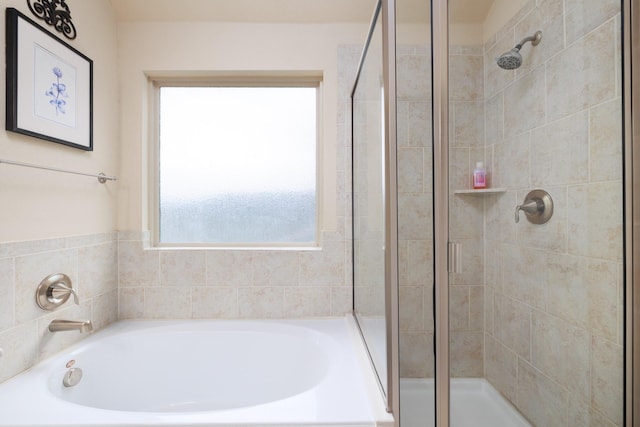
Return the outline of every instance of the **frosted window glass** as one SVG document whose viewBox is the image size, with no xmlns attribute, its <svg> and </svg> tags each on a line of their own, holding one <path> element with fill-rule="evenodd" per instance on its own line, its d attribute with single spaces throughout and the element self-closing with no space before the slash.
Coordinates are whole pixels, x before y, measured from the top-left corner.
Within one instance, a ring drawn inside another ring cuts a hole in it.
<svg viewBox="0 0 640 427">
<path fill-rule="evenodd" d="M 316 241 L 316 88 L 303 87 L 161 87 L 160 92 L 160 146 L 159 243 L 312 243 Z"/>
</svg>

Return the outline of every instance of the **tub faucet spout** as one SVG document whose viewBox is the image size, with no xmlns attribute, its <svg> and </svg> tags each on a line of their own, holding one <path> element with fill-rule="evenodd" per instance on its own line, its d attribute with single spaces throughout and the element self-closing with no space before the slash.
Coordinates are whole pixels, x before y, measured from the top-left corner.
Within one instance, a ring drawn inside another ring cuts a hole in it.
<svg viewBox="0 0 640 427">
<path fill-rule="evenodd" d="M 91 320 L 81 321 L 73 321 L 69 320 L 54 319 L 50 323 L 48 328 L 50 332 L 54 332 L 69 331 L 76 330 L 82 333 L 85 332 L 91 332 L 93 329 Z"/>
</svg>

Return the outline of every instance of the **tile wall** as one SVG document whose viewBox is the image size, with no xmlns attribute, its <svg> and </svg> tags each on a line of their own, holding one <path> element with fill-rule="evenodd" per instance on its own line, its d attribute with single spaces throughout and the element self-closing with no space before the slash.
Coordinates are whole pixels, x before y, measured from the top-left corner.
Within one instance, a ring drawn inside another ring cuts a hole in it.
<svg viewBox="0 0 640 427">
<path fill-rule="evenodd" d="M 506 193 L 484 198 L 485 220 L 484 260 L 485 276 L 485 376 L 537 426 L 622 426 L 623 373 L 622 356 L 622 163 L 619 1 L 532 0 L 484 45 L 484 104 L 477 105 L 478 115 L 484 106 L 484 160 L 491 172 L 492 186 L 506 188 Z M 554 201 L 554 217 L 545 225 L 534 225 L 522 219 L 517 225 L 512 217 L 515 208 L 534 187 L 549 191 Z M 524 65 L 514 72 L 497 68 L 494 58 L 540 28 L 544 37 L 536 48 L 528 44 L 522 49 Z M 473 163 L 457 159 L 457 168 L 468 176 Z M 482 135 L 481 121 L 477 121 L 478 135 Z"/>
<path fill-rule="evenodd" d="M 324 233 L 322 248 L 306 250 L 216 250 L 148 249 L 148 233 L 120 232 L 118 243 L 119 319 L 132 319 L 283 318 L 330 316 L 341 316 L 351 311 L 351 288 L 347 279 L 346 242 L 342 233 Z"/>
<path fill-rule="evenodd" d="M 402 45 L 397 48 L 397 101 L 398 223 L 399 279 L 400 373 L 402 377 L 418 377 L 433 376 L 434 363 L 433 356 L 433 311 L 432 307 L 433 273 L 432 173 L 431 114 L 431 52 L 426 46 L 412 45 Z"/>
<path fill-rule="evenodd" d="M 92 319 L 94 330 L 98 330 L 117 319 L 117 244 L 115 233 L 0 244 L 0 347 L 3 351 L 0 357 L 0 382 L 12 377 L 85 337 L 87 335 L 74 332 L 50 333 L 47 329 L 49 322 L 55 318 L 74 320 Z M 36 305 L 35 294 L 38 285 L 47 275 L 63 272 L 69 276 L 79 296 L 79 305 L 74 305 L 72 298 L 59 309 L 53 312 L 45 312 Z"/>
</svg>

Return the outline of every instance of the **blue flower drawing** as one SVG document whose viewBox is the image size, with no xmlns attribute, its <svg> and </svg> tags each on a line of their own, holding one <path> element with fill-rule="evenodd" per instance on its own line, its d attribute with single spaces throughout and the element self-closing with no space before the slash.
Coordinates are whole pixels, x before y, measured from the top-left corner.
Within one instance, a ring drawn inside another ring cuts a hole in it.
<svg viewBox="0 0 640 427">
<path fill-rule="evenodd" d="M 56 76 L 56 82 L 53 82 L 50 88 L 46 93 L 46 96 L 53 98 L 49 102 L 56 110 L 56 114 L 66 114 L 65 108 L 66 102 L 64 98 L 68 98 L 67 89 L 65 84 L 60 82 L 63 74 L 59 67 L 54 67 L 52 70 L 54 75 Z"/>
</svg>

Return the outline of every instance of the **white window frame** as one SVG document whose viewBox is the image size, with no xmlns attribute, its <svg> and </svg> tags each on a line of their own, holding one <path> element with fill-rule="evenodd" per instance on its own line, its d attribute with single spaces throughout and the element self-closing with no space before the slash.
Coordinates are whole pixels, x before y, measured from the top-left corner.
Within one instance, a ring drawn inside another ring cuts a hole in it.
<svg viewBox="0 0 640 427">
<path fill-rule="evenodd" d="M 153 247 L 162 248 L 238 248 L 261 249 L 306 249 L 319 248 L 321 243 L 322 197 L 322 130 L 322 103 L 323 73 L 318 71 L 287 71 L 241 72 L 201 73 L 170 72 L 166 73 L 147 73 L 149 91 L 148 108 L 149 127 L 147 153 L 148 160 L 147 189 L 147 219 L 150 232 L 150 242 Z M 315 231 L 315 241 L 307 243 L 295 242 L 260 242 L 238 243 L 227 242 L 213 243 L 192 242 L 174 243 L 160 242 L 160 208 L 159 204 L 160 160 L 159 140 L 160 118 L 160 91 L 161 87 L 307 87 L 316 88 L 316 180 L 315 203 L 316 208 Z"/>
</svg>

